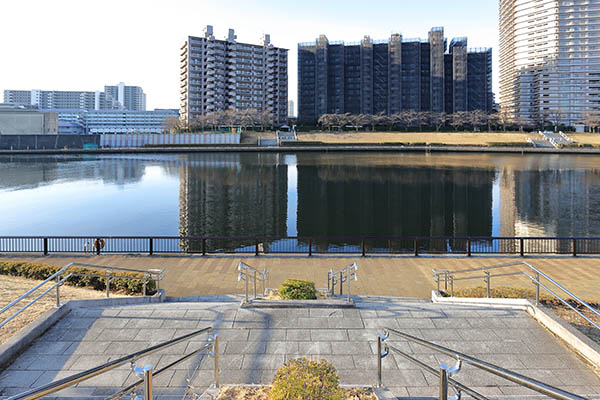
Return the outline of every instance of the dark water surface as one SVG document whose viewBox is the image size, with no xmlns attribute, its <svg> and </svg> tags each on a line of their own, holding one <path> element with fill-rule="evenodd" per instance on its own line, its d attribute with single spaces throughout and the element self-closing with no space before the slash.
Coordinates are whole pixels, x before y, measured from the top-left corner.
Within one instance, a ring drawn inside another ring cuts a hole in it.
<svg viewBox="0 0 600 400">
<path fill-rule="evenodd" d="M 176 155 L 28 156 L 0 157 L 0 235 L 108 235 L 305 236 L 419 235 L 428 236 L 600 236 L 600 159 L 594 156 L 547 155 L 338 153 L 303 153 L 295 155 L 248 153 L 207 154 Z"/>
</svg>

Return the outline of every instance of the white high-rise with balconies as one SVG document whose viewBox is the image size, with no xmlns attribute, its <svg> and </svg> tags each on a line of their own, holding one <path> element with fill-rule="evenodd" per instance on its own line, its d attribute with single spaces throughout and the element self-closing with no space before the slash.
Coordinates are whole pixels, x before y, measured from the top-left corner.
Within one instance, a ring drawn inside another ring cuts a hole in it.
<svg viewBox="0 0 600 400">
<path fill-rule="evenodd" d="M 287 49 L 278 48 L 270 44 L 270 35 L 264 35 L 262 43 L 258 45 L 241 43 L 236 42 L 234 30 L 230 29 L 226 40 L 215 40 L 212 26 L 206 26 L 203 37 L 188 37 L 181 48 L 180 57 L 181 71 L 180 69 L 181 118 L 187 125 L 200 116 L 228 110 L 240 111 L 253 109 L 261 113 L 270 113 L 276 124 L 283 124 L 287 122 L 288 100 Z"/>
<path fill-rule="evenodd" d="M 600 0 L 500 0 L 500 102 L 502 113 L 515 122 L 538 124 L 545 121 L 570 125 L 580 123 L 588 112 L 600 112 Z"/>
</svg>

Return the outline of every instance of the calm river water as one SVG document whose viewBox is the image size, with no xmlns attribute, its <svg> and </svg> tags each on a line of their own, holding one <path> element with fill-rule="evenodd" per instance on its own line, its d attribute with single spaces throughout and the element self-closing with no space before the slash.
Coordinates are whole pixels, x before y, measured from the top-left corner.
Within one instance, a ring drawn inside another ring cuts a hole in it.
<svg viewBox="0 0 600 400">
<path fill-rule="evenodd" d="M 600 163 L 595 156 L 466 154 L 314 153 L 289 154 L 228 153 L 224 154 L 63 156 L 0 157 L 0 235 L 102 235 L 313 236 L 395 235 L 454 236 L 465 235 L 488 236 L 600 236 Z"/>
</svg>

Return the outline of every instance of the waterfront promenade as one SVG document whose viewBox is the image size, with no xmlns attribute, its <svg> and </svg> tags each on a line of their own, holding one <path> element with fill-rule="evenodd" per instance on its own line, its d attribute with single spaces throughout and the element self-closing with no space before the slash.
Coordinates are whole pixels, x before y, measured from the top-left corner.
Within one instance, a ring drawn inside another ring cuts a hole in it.
<svg viewBox="0 0 600 400">
<path fill-rule="evenodd" d="M 320 288 L 327 287 L 327 272 L 331 267 L 336 271 L 355 261 L 359 264 L 359 280 L 352 283 L 352 294 L 383 296 L 431 298 L 431 290 L 435 288 L 431 272 L 433 268 L 455 270 L 507 263 L 524 260 L 537 267 L 582 298 L 594 302 L 600 301 L 600 257 L 594 257 L 478 257 L 439 256 L 433 257 L 390 256 L 386 257 L 333 256 L 262 256 L 258 257 L 238 256 L 139 256 L 117 255 L 86 256 L 76 255 L 46 256 L 2 255 L 0 261 L 24 261 L 60 265 L 75 262 L 96 265 L 103 268 L 115 267 L 137 269 L 161 268 L 165 270 L 165 278 L 161 284 L 168 296 L 199 296 L 243 293 L 245 283 L 237 281 L 236 266 L 242 261 L 261 271 L 265 268 L 269 269 L 269 287 L 276 288 L 287 278 L 311 279 Z M 493 278 L 491 286 L 511 286 L 533 288 L 532 284 L 523 277 L 513 277 Z M 483 279 L 458 283 L 456 288 L 484 286 Z"/>
</svg>

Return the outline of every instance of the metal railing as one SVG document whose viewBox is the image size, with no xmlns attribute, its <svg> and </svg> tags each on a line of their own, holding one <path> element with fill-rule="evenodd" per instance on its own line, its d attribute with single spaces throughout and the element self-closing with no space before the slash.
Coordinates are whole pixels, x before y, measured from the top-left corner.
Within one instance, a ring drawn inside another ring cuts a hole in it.
<svg viewBox="0 0 600 400">
<path fill-rule="evenodd" d="M 210 349 L 210 356 L 214 358 L 214 386 L 219 388 L 219 334 L 209 335 L 208 342 L 198 349 L 186 355 L 158 370 L 154 371 L 152 366 L 138 367 L 136 361 L 166 348 L 182 342 L 204 333 L 213 333 L 213 327 L 207 327 L 170 340 L 115 360 L 76 374 L 11 397 L 7 400 L 26 400 L 37 399 L 48 395 L 114 369 L 129 362 L 133 371 L 144 378 L 132 384 L 118 393 L 107 399 L 116 400 L 127 394 L 132 394 L 132 398 L 140 399 L 134 394 L 142 385 L 144 389 L 144 399 L 153 399 L 153 378 L 160 375 L 165 371 L 187 360 L 193 356 Z"/>
<path fill-rule="evenodd" d="M 448 285 L 450 288 L 450 296 L 454 298 L 454 282 L 457 281 L 482 279 L 486 287 L 486 292 L 487 298 L 491 298 L 491 284 L 492 278 L 512 276 L 524 276 L 531 280 L 535 287 L 535 298 L 536 304 L 539 304 L 541 287 L 576 313 L 597 329 L 600 329 L 599 325 L 576 308 L 555 291 L 559 291 L 568 296 L 577 303 L 590 311 L 600 318 L 600 312 L 540 270 L 527 262 L 522 261 L 517 262 L 454 271 L 433 269 L 433 278 L 437 285 L 438 292 L 440 290 L 442 281 L 444 284 L 444 290 L 448 292 Z M 530 273 L 523 271 L 519 271 L 496 274 L 492 274 L 490 270 L 509 268 L 512 267 L 526 267 Z M 474 272 L 483 272 L 483 275 L 460 277 L 456 278 L 456 275 Z M 543 277 L 548 283 L 541 282 Z"/>
<path fill-rule="evenodd" d="M 230 237 L 185 236 L 0 236 L 0 253 L 79 254 L 200 254 L 204 255 L 213 254 L 297 254 L 359 254 L 363 256 L 383 254 L 413 254 L 417 256 L 424 254 L 463 254 L 469 256 L 477 254 L 501 254 L 522 256 L 536 254 L 556 254 L 569 255 L 600 254 L 600 237 L 491 237 L 469 236 L 460 237 L 442 236 L 429 237 L 421 236 L 370 236 L 336 237 L 302 236 L 293 237 L 283 236 L 252 236 Z"/>
<path fill-rule="evenodd" d="M 555 399 L 570 400 L 585 400 L 585 398 L 571 393 L 517 373 L 453 350 L 390 328 L 385 328 L 385 333 L 377 336 L 378 349 L 377 360 L 378 387 L 382 387 L 382 359 L 389 355 L 389 350 L 391 350 L 422 368 L 440 379 L 440 400 L 447 400 L 449 387 L 453 388 L 457 393 L 459 400 L 463 392 L 478 400 L 489 400 L 484 396 L 451 378 L 453 376 L 460 372 L 462 363 L 470 365 L 483 370 L 517 384 Z M 437 370 L 393 346 L 385 343 L 391 333 L 397 335 L 406 340 L 423 346 L 444 355 L 454 358 L 458 362 L 453 368 L 441 363 Z"/>
<path fill-rule="evenodd" d="M 268 279 L 268 271 L 265 267 L 263 273 L 258 273 L 256 269 L 240 261 L 236 269 L 238 273 L 238 282 L 242 280 L 245 281 L 245 302 L 249 304 L 249 282 L 253 282 L 254 292 L 254 299 L 258 299 L 257 288 L 257 283 L 259 280 L 262 284 L 262 295 L 266 295 L 266 286 Z"/>
<path fill-rule="evenodd" d="M 327 290 L 329 295 L 335 295 L 335 288 L 339 283 L 339 295 L 343 297 L 343 283 L 347 283 L 347 301 L 351 303 L 351 280 L 358 280 L 358 266 L 356 262 L 353 263 L 347 266 L 338 272 L 336 274 L 331 268 L 328 272 L 328 283 Z"/>
<path fill-rule="evenodd" d="M 164 271 L 159 269 L 137 270 L 114 267 L 107 269 L 106 274 L 83 273 L 75 271 L 69 272 L 69 269 L 75 266 L 79 266 L 95 268 L 102 268 L 99 266 L 87 264 L 69 263 L 37 285 L 7 305 L 0 309 L 0 316 L 14 307 L 23 300 L 29 297 L 39 290 L 43 290 L 35 298 L 7 318 L 0 322 L 0 329 L 54 289 L 56 290 L 56 307 L 61 307 L 60 288 L 70 277 L 79 276 L 104 278 L 106 285 L 106 298 L 110 297 L 110 282 L 114 279 L 143 280 L 143 295 L 146 296 L 147 292 L 147 285 L 149 281 L 154 281 L 158 292 L 160 286 L 159 282 L 164 278 Z M 116 270 L 122 271 L 143 273 L 143 277 L 116 275 L 112 272 Z M 54 282 L 51 286 L 44 288 L 44 285 Z"/>
</svg>

